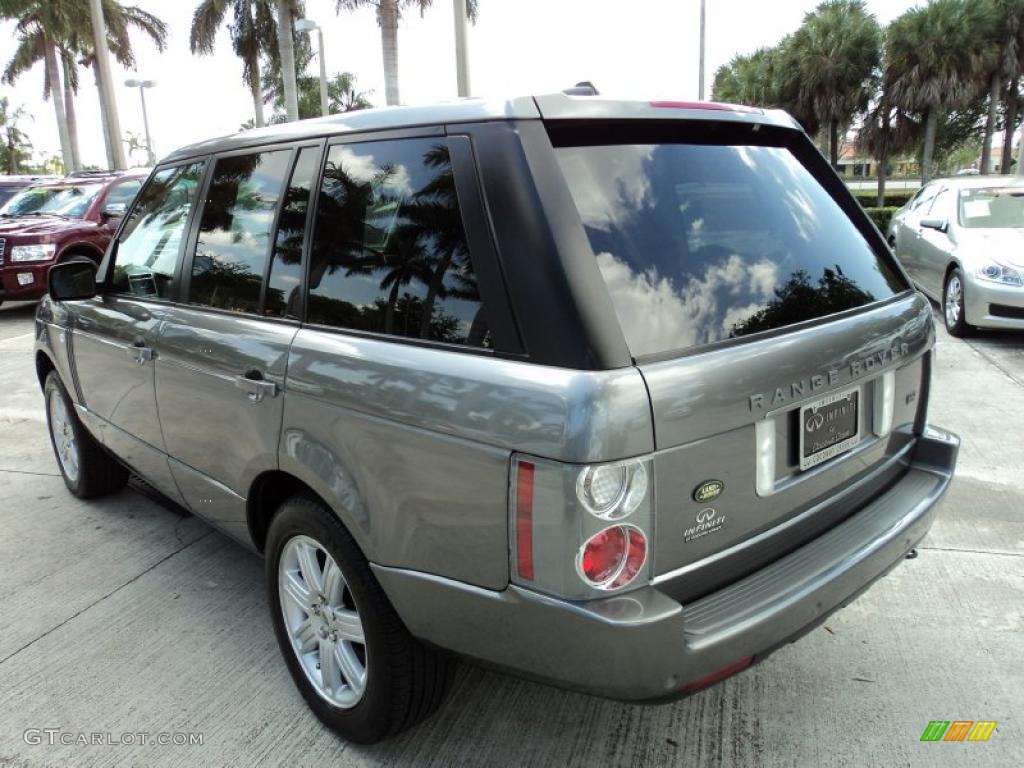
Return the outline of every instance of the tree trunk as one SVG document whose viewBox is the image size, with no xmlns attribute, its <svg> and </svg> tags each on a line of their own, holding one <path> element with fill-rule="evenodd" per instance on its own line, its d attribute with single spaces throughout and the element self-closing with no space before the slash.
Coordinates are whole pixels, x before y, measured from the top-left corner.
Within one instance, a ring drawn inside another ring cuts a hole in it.
<svg viewBox="0 0 1024 768">
<path fill-rule="evenodd" d="M 990 87 L 990 93 L 987 116 L 984 131 L 983 142 L 979 173 L 983 175 L 991 173 L 991 151 L 992 139 L 995 128 L 996 116 L 1000 93 L 1000 78 L 998 72 L 992 76 Z"/>
<path fill-rule="evenodd" d="M 9 127 L 7 133 L 7 147 L 8 149 L 6 174 L 18 174 L 17 149 L 14 139 L 14 132 L 13 128 Z"/>
<path fill-rule="evenodd" d="M 113 151 L 110 144 L 110 131 L 105 110 L 100 110 L 101 125 L 108 168 L 114 168 L 114 158 Z M 96 85 L 98 91 L 101 87 L 98 66 L 94 63 L 92 67 Z"/>
<path fill-rule="evenodd" d="M 278 20 L 278 27 L 277 31 L 285 105 L 288 121 L 294 121 L 299 119 L 294 51 L 293 27 L 290 6 L 288 0 L 277 0 Z"/>
<path fill-rule="evenodd" d="M 932 164 L 934 152 L 937 128 L 937 116 L 935 107 L 930 107 L 926 113 L 925 126 L 925 133 L 922 157 L 922 183 L 926 183 L 932 179 Z"/>
<path fill-rule="evenodd" d="M 882 140 L 879 147 L 877 170 L 877 207 L 884 207 L 886 186 L 889 143 L 889 136 L 891 128 L 889 109 L 883 111 L 882 122 Z"/>
<path fill-rule="evenodd" d="M 111 168 L 115 170 L 123 170 L 127 168 L 122 141 L 121 126 L 118 113 L 116 96 L 113 87 L 113 75 L 110 64 L 106 25 L 102 0 L 89 0 L 90 18 L 92 27 L 94 48 L 94 63 L 101 108 L 105 115 L 105 123 L 109 137 L 109 149 L 112 160 Z"/>
<path fill-rule="evenodd" d="M 1004 139 L 1003 144 L 1001 162 L 1001 174 L 1007 174 L 1011 172 L 1013 138 L 1015 133 L 1018 110 L 1018 94 L 1019 80 L 1016 78 L 1010 83 L 1006 99 Z"/>
<path fill-rule="evenodd" d="M 57 57 L 56 48 L 52 41 L 47 38 L 44 41 L 44 53 L 46 72 L 50 90 L 50 96 L 53 101 L 58 128 L 62 159 L 66 171 L 70 172 L 73 167 L 73 161 L 69 134 Z"/>
<path fill-rule="evenodd" d="M 838 120 L 833 119 L 829 124 L 830 159 L 833 169 L 838 171 L 839 147 L 839 127 Z"/>
<path fill-rule="evenodd" d="M 397 40 L 398 22 L 398 9 L 396 0 L 380 0 L 378 21 L 381 27 L 382 48 L 386 98 L 386 105 L 396 105 L 400 104 L 398 74 L 398 44 Z"/>
<path fill-rule="evenodd" d="M 69 62 L 66 56 L 62 58 L 64 80 L 63 81 L 63 93 L 72 159 L 72 170 L 80 170 L 82 166 L 77 128 L 77 120 L 74 99 L 74 93 L 69 75 Z"/>
<path fill-rule="evenodd" d="M 258 56 L 252 56 L 248 63 L 249 73 L 249 85 L 253 101 L 254 113 L 254 124 L 257 128 L 265 126 L 264 105 L 259 70 L 259 63 Z"/>
</svg>

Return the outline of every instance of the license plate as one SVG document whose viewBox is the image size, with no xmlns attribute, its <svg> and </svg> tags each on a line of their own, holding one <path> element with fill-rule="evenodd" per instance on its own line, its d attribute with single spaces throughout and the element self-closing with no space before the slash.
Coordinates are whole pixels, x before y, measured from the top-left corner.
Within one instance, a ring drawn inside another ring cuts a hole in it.
<svg viewBox="0 0 1024 768">
<path fill-rule="evenodd" d="M 802 407 L 800 411 L 800 469 L 805 470 L 849 450 L 859 441 L 859 389 L 833 394 Z"/>
</svg>

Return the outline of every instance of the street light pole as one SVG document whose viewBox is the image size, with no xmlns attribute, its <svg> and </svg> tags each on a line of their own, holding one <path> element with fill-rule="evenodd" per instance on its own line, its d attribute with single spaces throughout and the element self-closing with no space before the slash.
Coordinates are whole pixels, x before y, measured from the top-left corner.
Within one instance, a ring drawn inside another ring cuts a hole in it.
<svg viewBox="0 0 1024 768">
<path fill-rule="evenodd" d="M 144 93 L 146 88 L 155 86 L 156 82 L 152 80 L 142 80 L 130 79 L 125 81 L 126 87 L 137 87 L 139 90 L 145 131 L 148 165 L 155 165 L 156 160 L 152 142 L 149 124 L 145 97 Z"/>
<path fill-rule="evenodd" d="M 468 22 L 466 0 L 454 0 L 454 13 L 457 81 L 458 97 L 468 97 L 471 91 L 468 52 Z"/>
<path fill-rule="evenodd" d="M 107 126 L 111 165 L 116 170 L 123 170 L 126 166 L 124 153 L 121 141 L 121 131 L 116 101 L 112 85 L 112 79 L 106 35 L 106 29 L 101 0 L 90 0 L 90 12 L 93 31 L 96 73 L 103 115 Z"/>
<path fill-rule="evenodd" d="M 326 67 L 324 51 L 324 41 L 322 28 L 313 21 L 309 19 L 299 19 L 295 21 L 295 29 L 300 32 L 311 32 L 315 30 L 318 35 L 319 65 L 320 72 L 319 79 L 321 110 L 321 114 L 326 117 L 329 113 L 329 104 Z"/>
<path fill-rule="evenodd" d="M 701 0 L 700 7 L 700 14 L 699 73 L 699 100 L 703 101 L 705 97 L 705 44 L 706 36 L 705 32 L 706 26 L 706 13 L 705 0 Z"/>
</svg>

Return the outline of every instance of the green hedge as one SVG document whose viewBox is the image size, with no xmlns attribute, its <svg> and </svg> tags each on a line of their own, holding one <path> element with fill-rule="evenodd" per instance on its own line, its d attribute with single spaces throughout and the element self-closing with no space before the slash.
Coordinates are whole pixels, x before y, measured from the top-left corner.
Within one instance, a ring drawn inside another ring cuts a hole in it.
<svg viewBox="0 0 1024 768">
<path fill-rule="evenodd" d="M 916 193 L 916 189 L 915 190 L 899 191 L 885 194 L 884 205 L 887 207 L 901 207 Z M 867 208 L 876 206 L 877 202 L 877 192 L 862 190 L 857 190 L 854 194 L 861 206 Z"/>
<path fill-rule="evenodd" d="M 882 234 L 885 235 L 892 216 L 900 208 L 896 206 L 888 206 L 886 207 L 865 207 L 865 211 L 872 219 Z"/>
</svg>

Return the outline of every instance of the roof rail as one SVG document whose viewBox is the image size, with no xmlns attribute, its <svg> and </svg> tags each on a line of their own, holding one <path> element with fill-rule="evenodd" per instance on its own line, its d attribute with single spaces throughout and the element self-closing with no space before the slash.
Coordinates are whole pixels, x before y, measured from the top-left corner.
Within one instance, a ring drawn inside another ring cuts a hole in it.
<svg viewBox="0 0 1024 768">
<path fill-rule="evenodd" d="M 563 90 L 563 93 L 567 95 L 578 96 L 596 96 L 600 94 L 591 81 L 580 81 L 575 86 Z"/>
<path fill-rule="evenodd" d="M 73 178 L 95 176 L 105 176 L 117 173 L 116 171 L 102 170 L 77 170 L 71 172 L 66 175 L 67 178 Z"/>
</svg>

